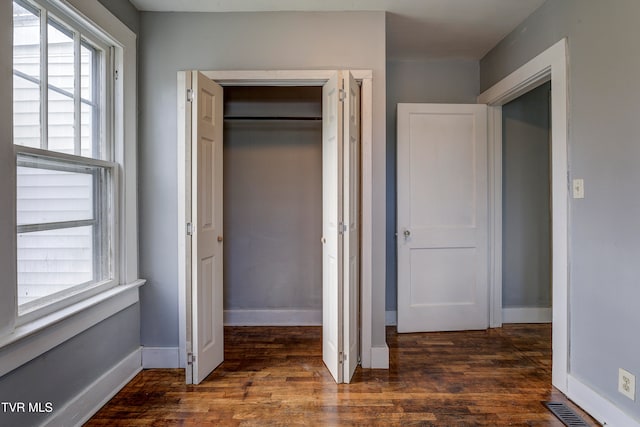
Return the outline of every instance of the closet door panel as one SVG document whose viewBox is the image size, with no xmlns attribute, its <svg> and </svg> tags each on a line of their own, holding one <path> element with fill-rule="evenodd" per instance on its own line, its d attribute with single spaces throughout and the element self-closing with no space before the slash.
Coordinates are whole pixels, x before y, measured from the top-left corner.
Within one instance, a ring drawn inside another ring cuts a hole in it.
<svg viewBox="0 0 640 427">
<path fill-rule="evenodd" d="M 342 264 L 342 246 L 343 240 L 340 228 L 343 220 L 342 189 L 342 131 L 343 111 L 340 96 L 340 74 L 336 73 L 323 87 L 323 227 L 323 361 L 336 381 L 340 384 L 343 380 L 343 348 L 342 317 L 343 313 Z"/>
<path fill-rule="evenodd" d="M 193 70 L 192 77 L 193 98 L 191 103 L 192 113 L 192 181 L 194 188 L 192 203 L 193 234 L 192 239 L 192 289 L 191 298 L 192 321 L 193 383 L 198 384 L 216 368 L 223 360 L 223 302 L 222 293 L 223 285 L 222 240 L 222 172 L 223 92 L 222 87 L 198 72 Z"/>
<path fill-rule="evenodd" d="M 344 326 L 344 382 L 348 383 L 353 375 L 358 364 L 359 352 L 359 247 L 360 228 L 359 223 L 360 213 L 359 209 L 360 177 L 360 89 L 356 81 L 349 71 L 343 72 L 344 80 L 343 122 L 344 126 L 343 155 L 343 213 L 345 227 L 343 237 L 344 241 L 343 270 Z"/>
</svg>

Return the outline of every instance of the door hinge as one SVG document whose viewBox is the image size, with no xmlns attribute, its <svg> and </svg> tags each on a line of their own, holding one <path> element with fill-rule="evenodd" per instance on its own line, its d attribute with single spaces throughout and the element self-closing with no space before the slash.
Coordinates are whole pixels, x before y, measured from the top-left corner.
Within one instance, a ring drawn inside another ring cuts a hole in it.
<svg viewBox="0 0 640 427">
<path fill-rule="evenodd" d="M 346 359 L 346 354 L 342 352 L 339 352 L 339 356 L 338 358 L 339 364 L 343 364 L 343 363 Z"/>
<path fill-rule="evenodd" d="M 193 229 L 192 222 L 191 224 L 190 222 L 186 224 L 186 233 L 189 237 L 190 236 L 193 234 Z"/>
<path fill-rule="evenodd" d="M 343 103 L 346 98 L 346 93 L 344 89 L 339 89 L 339 101 Z"/>
<path fill-rule="evenodd" d="M 186 98 L 188 103 L 189 102 L 193 102 L 194 96 L 193 90 L 191 89 L 187 89 Z"/>
<path fill-rule="evenodd" d="M 342 222 L 340 222 L 338 226 L 338 230 L 339 234 L 344 234 L 347 230 L 347 225 Z"/>
<path fill-rule="evenodd" d="M 189 365 L 193 365 L 193 364 L 196 360 L 196 356 L 192 353 L 188 353 L 187 356 L 187 364 Z"/>
</svg>

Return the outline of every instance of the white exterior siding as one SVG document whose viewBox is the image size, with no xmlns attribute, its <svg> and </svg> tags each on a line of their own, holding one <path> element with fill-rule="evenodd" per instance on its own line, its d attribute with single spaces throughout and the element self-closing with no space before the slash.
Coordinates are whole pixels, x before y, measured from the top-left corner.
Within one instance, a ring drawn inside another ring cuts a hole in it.
<svg viewBox="0 0 640 427">
<path fill-rule="evenodd" d="M 80 284 L 94 280 L 94 226 L 77 227 L 21 233 L 17 235 L 18 305 L 22 304 Z M 87 173 L 78 173 L 18 166 L 17 171 L 17 225 L 94 219 L 93 175 Z M 41 149 L 41 92 L 40 85 L 14 74 L 14 114 L 14 144 Z M 48 93 L 48 149 L 69 154 L 75 154 L 74 135 L 74 100 L 49 88 Z M 75 77 L 74 72 L 73 41 L 65 34 L 49 26 L 48 61 L 48 84 L 73 94 Z M 14 69 L 40 80 L 40 57 L 39 34 L 37 25 L 15 26 L 14 33 Z M 83 105 L 81 121 L 81 154 L 87 156 L 92 154 L 91 106 Z M 90 79 L 91 65 L 90 51 L 83 47 L 81 58 L 81 91 L 84 98 L 91 100 Z"/>
</svg>

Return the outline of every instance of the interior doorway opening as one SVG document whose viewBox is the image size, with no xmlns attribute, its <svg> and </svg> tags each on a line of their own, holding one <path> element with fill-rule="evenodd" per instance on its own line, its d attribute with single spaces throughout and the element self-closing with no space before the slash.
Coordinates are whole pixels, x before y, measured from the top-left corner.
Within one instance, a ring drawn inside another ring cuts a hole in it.
<svg viewBox="0 0 640 427">
<path fill-rule="evenodd" d="M 223 270 L 225 326 L 321 326 L 322 319 L 322 88 L 314 86 L 226 86 L 224 96 L 224 132 L 223 231 L 225 238 Z"/>
<path fill-rule="evenodd" d="M 546 82 L 550 81 L 552 89 L 551 104 L 551 184 L 552 225 L 551 229 L 552 259 L 552 384 L 562 392 L 569 395 L 569 294 L 568 201 L 569 195 L 567 182 L 569 175 L 567 146 L 569 125 L 568 119 L 567 41 L 563 39 L 535 57 L 482 93 L 477 102 L 489 104 L 489 156 L 490 250 L 490 327 L 500 327 L 503 321 L 502 314 L 502 106 Z"/>
<path fill-rule="evenodd" d="M 503 323 L 552 323 L 551 277 L 551 179 L 550 175 L 551 119 L 551 82 L 546 82 L 502 106 L 502 242 L 502 299 Z"/>
</svg>

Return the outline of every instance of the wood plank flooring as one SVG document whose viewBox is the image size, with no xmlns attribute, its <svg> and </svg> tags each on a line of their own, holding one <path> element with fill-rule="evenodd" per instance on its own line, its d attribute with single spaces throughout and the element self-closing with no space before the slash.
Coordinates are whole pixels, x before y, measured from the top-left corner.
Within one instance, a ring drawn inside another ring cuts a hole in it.
<svg viewBox="0 0 640 427">
<path fill-rule="evenodd" d="M 199 386 L 185 386 L 182 370 L 145 370 L 137 376 L 88 422 L 89 426 L 121 426 L 316 425 L 362 425 L 481 426 L 563 426 L 540 402 L 547 400 L 568 401 L 561 393 L 551 387 L 551 325 L 507 325 L 503 328 L 485 331 L 417 334 L 397 334 L 394 328 L 387 328 L 387 339 L 390 349 L 390 370 L 357 370 L 351 385 L 336 385 L 321 361 L 321 329 L 317 327 L 225 327 L 225 362 Z M 599 425 L 569 402 L 593 426 Z"/>
</svg>

